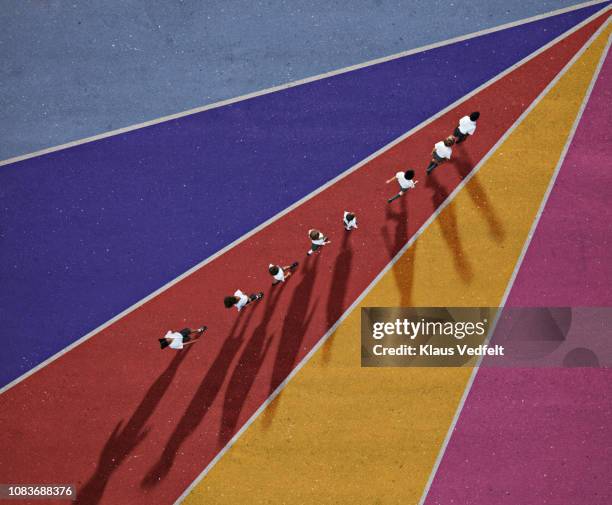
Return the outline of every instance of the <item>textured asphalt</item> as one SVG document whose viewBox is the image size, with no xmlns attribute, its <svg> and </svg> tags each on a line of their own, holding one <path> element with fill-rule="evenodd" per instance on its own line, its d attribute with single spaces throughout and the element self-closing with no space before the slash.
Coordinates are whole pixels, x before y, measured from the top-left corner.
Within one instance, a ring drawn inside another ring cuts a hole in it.
<svg viewBox="0 0 612 505">
<path fill-rule="evenodd" d="M 423 0 L 401 1 L 375 0 L 297 2 L 273 0 L 264 2 L 179 0 L 114 0 L 103 2 L 71 1 L 5 0 L 0 11 L 2 64 L 0 70 L 0 160 L 89 136 L 303 78 L 575 4 L 577 0 L 473 0 L 467 3 L 450 0 Z"/>
</svg>

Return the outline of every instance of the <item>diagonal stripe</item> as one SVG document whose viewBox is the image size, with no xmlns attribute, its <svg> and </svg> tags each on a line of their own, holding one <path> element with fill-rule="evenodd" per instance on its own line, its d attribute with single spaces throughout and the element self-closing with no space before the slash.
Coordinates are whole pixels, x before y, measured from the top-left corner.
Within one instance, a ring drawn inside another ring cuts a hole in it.
<svg viewBox="0 0 612 505">
<path fill-rule="evenodd" d="M 263 416 L 259 418 L 186 499 L 184 503 L 284 503 L 291 488 L 291 501 L 302 503 L 416 503 L 471 371 L 466 369 L 359 369 L 359 314 L 356 310 L 291 382 Z M 598 60 L 607 32 L 578 60 L 439 216 L 439 226 L 430 227 L 361 303 L 368 306 L 417 305 L 496 305 L 502 298 L 538 208 L 555 171 L 555 166 Z M 550 157 L 542 161 L 543 145 Z M 532 168 L 535 159 L 539 168 L 535 173 Z"/>
<path fill-rule="evenodd" d="M 481 159 L 596 29 L 602 19 L 556 45 L 394 147 L 236 247 L 2 395 L 0 401 L 8 429 L 0 438 L 12 461 L 0 461 L 0 471 L 9 479 L 77 481 L 86 502 L 162 503 L 175 499 L 269 396 L 384 267 L 389 259 L 379 254 L 388 247 L 393 257 L 446 198 L 437 190 L 425 187 L 406 200 L 411 218 L 409 226 L 396 232 L 389 244 L 377 230 L 387 222 L 384 179 L 406 164 L 414 164 L 423 178 L 423 156 L 442 132 L 452 131 L 458 117 L 476 107 L 494 120 L 465 147 L 475 163 Z M 328 231 L 334 242 L 317 258 L 304 262 L 300 271 L 287 285 L 268 294 L 262 304 L 248 309 L 241 319 L 221 308 L 220 297 L 238 287 L 253 290 L 269 281 L 264 268 L 270 260 L 288 262 L 305 254 L 302 240 L 310 222 Z M 199 324 L 203 317 L 211 328 L 210 337 L 168 365 L 168 355 L 154 350 L 155 338 L 169 327 Z M 343 235 L 339 221 L 346 202 L 359 214 L 362 230 L 374 230 L 351 239 L 354 253 L 349 277 L 337 273 Z M 436 178 L 451 192 L 472 168 L 459 166 L 459 171 L 442 170 Z M 53 448 L 63 446 L 61 457 Z M 36 410 L 36 419 L 26 414 Z"/>
<path fill-rule="evenodd" d="M 599 426 L 606 426 L 611 414 L 602 398 L 610 397 L 610 371 L 589 369 L 497 370 L 482 368 L 474 381 L 430 490 L 425 503 L 463 502 L 468 498 L 475 504 L 497 502 L 511 498 L 513 502 L 536 503 L 546 500 L 567 503 L 608 503 L 612 498 L 606 479 L 609 468 L 609 430 L 601 430 Z M 602 164 L 597 162 L 606 151 L 600 151 L 610 126 L 610 119 L 607 113 L 612 66 L 609 51 L 610 39 L 584 100 L 583 108 L 574 125 L 577 131 L 567 142 L 568 151 L 558 165 L 559 174 L 539 221 L 535 221 L 533 239 L 527 246 L 506 302 L 509 306 L 560 306 L 607 305 L 610 301 L 608 288 L 612 274 L 606 242 L 612 239 L 604 209 L 610 185 Z M 498 472 L 497 468 L 513 468 L 512 473 Z M 483 441 L 478 447 L 468 442 L 476 439 Z M 585 242 L 590 244 L 585 262 Z M 599 73 L 605 59 L 607 68 Z M 461 460 L 461 475 L 456 471 Z"/>
<path fill-rule="evenodd" d="M 173 114 L 157 118 L 73 141 L 39 150 L 34 152 L 16 156 L 0 161 L 0 166 L 6 165 L 98 140 L 154 125 L 160 123 L 177 119 L 190 115 L 221 107 L 267 94 L 276 92 L 348 72 L 422 52 L 504 30 L 592 6 L 603 6 L 611 0 L 591 0 L 568 7 L 558 9 L 526 18 L 470 33 L 376 59 L 298 80 L 220 101 Z"/>
</svg>

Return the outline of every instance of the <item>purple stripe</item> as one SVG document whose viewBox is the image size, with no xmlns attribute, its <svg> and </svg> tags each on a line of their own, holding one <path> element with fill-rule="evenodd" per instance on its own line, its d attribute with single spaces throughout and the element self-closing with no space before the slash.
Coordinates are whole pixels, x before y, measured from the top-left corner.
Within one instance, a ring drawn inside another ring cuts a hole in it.
<svg viewBox="0 0 612 505">
<path fill-rule="evenodd" d="M 502 504 L 609 505 L 612 501 L 612 371 L 608 369 L 532 369 L 528 370 L 480 368 L 426 501 L 426 505 L 443 504 L 481 505 Z M 609 169 L 611 119 L 609 109 L 612 98 L 612 58 L 608 55 L 508 300 L 509 306 L 608 306 L 612 304 L 612 236 L 610 194 L 612 187 L 612 173 Z"/>
</svg>

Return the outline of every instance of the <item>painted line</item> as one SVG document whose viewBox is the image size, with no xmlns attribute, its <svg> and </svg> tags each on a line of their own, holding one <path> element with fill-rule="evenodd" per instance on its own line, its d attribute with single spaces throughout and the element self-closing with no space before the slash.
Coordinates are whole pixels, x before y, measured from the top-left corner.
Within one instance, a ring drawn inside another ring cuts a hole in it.
<svg viewBox="0 0 612 505">
<path fill-rule="evenodd" d="M 179 505 L 207 474 L 273 400 L 279 395 L 282 390 L 329 338 L 337 328 L 361 302 L 386 273 L 390 270 L 427 228 L 452 201 L 461 190 L 477 173 L 480 169 L 555 85 L 605 28 L 609 22 L 607 20 L 583 46 L 529 106 L 491 149 L 487 153 L 468 175 L 453 191 L 386 266 L 342 315 L 276 389 L 245 423 L 229 442 L 222 448 L 202 472 L 181 495 L 174 504 Z M 547 200 L 560 166 L 560 163 L 556 169 L 543 201 Z M 527 245 L 530 241 L 536 228 L 532 227 L 526 240 Z M 534 222 L 538 221 L 544 206 L 541 206 Z M 572 138 L 577 126 L 578 118 L 570 133 Z M 510 283 L 514 282 L 517 272 L 516 268 L 511 277 Z M 522 262 L 526 250 L 525 246 L 518 262 Z M 509 291 L 508 287 L 503 299 L 502 304 L 506 301 Z M 562 155 L 563 160 L 569 144 L 565 145 Z M 588 93 L 590 95 L 594 82 L 592 80 Z M 585 106 L 583 102 L 579 115 L 581 116 Z M 470 386 L 475 372 L 470 376 Z M 447 435 L 447 439 L 452 431 L 453 425 Z M 479 365 L 479 361 L 474 368 L 474 372 Z M 468 393 L 464 393 L 463 402 Z M 601 68 L 602 60 L 597 71 Z"/>
<path fill-rule="evenodd" d="M 612 5 L 599 11 L 551 41 L 464 96 L 389 143 L 329 181 L 221 249 L 151 293 L 71 344 L 4 386 L 0 390 L 0 395 L 78 346 L 109 326 L 154 298 L 171 287 L 242 242 L 246 240 L 285 215 L 342 179 L 349 175 L 429 124 L 489 86 L 493 84 L 562 40 L 580 29 L 612 8 Z M 561 72 L 566 72 L 566 66 Z M 522 115 L 518 121 L 522 121 Z M 423 225 L 428 225 L 429 221 Z"/>
<path fill-rule="evenodd" d="M 349 72 L 440 47 L 462 41 L 540 20 L 587 7 L 608 2 L 610 0 L 591 0 L 586 2 L 500 25 L 405 51 L 324 73 L 242 95 L 195 108 L 117 129 L 29 153 L 13 157 L 0 161 L 0 167 L 28 159 L 84 144 L 179 118 L 268 94 Z M 597 13 L 601 14 L 603 10 Z"/>
<path fill-rule="evenodd" d="M 612 36 L 610 36 L 585 95 L 575 120 L 569 133 L 568 138 L 552 176 L 547 189 L 518 259 L 502 299 L 500 308 L 504 307 L 508 298 L 538 225 L 566 156 L 593 90 L 608 53 L 612 40 Z M 471 389 L 484 356 L 480 356 L 477 361 L 469 378 L 465 389 L 438 455 L 418 505 L 424 505 L 434 480 Z M 607 26 L 610 22 L 606 21 L 583 48 L 575 55 L 574 60 L 583 54 L 590 44 Z M 487 339 L 487 343 L 494 333 L 496 326 L 503 311 L 499 309 Z M 571 60 L 567 65 L 571 66 Z M 566 73 L 566 67 L 562 72 Z"/>
</svg>

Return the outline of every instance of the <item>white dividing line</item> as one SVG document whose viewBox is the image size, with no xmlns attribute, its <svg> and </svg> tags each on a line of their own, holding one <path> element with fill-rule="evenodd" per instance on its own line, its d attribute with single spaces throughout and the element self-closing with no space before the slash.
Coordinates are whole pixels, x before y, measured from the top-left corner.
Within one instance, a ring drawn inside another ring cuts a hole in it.
<svg viewBox="0 0 612 505">
<path fill-rule="evenodd" d="M 603 30 L 607 23 L 606 23 L 587 41 L 581 49 L 538 96 L 480 161 L 469 174 L 453 191 L 377 276 L 308 353 L 277 388 L 247 421 L 240 429 L 182 494 L 176 501 L 174 505 L 179 505 L 234 444 L 256 419 L 280 393 L 290 381 L 303 367 L 318 350 L 325 343 L 338 327 L 362 301 L 382 278 L 405 253 L 425 230 L 438 216 L 505 141 L 582 54 Z M 556 178 L 561 162 L 560 162 L 545 195 L 543 204 L 537 214 L 538 220 Z M 532 228 L 526 241 L 530 241 L 537 223 Z M 564 158 L 570 141 L 568 140 L 563 152 L 561 160 Z M 578 118 L 572 129 L 571 137 L 577 127 Z M 525 255 L 526 245 L 521 254 L 519 263 Z M 513 273 L 511 282 L 513 282 L 517 272 L 518 266 Z M 475 374 L 473 371 L 470 381 L 472 381 Z M 508 289 L 504 297 L 504 302 L 507 297 Z M 584 108 L 584 101 L 579 116 Z M 468 395 L 466 390 L 464 397 Z"/>
<path fill-rule="evenodd" d="M 125 316 L 135 310 L 226 252 L 252 236 L 312 198 L 382 154 L 462 103 L 507 75 L 581 28 L 611 8 L 608 6 L 567 31 L 499 74 L 421 123 L 361 161 L 348 169 L 285 209 L 270 218 L 182 274 L 167 283 L 74 342 L 1 388 L 0 395 L 76 347 Z"/>
<path fill-rule="evenodd" d="M 0 167 L 35 157 L 113 136 L 149 126 L 238 102 L 259 96 L 272 93 L 345 73 L 410 55 L 462 41 L 540 20 L 557 15 L 569 12 L 593 5 L 602 4 L 610 0 L 593 0 L 523 19 L 438 42 L 350 66 L 272 87 L 195 108 L 117 129 L 30 153 L 13 157 L 0 161 Z"/>
<path fill-rule="evenodd" d="M 536 215 L 505 291 L 494 322 L 487 338 L 491 338 L 508 298 L 536 230 L 570 146 L 572 142 L 581 119 L 606 57 L 612 41 L 612 37 L 609 37 L 606 47 L 603 52 L 571 129 L 560 157 Z M 418 505 L 424 505 L 459 418 L 474 382 L 483 358 L 481 355 L 472 371 L 452 421 L 437 457 Z M 573 59 L 577 59 L 586 49 L 598 34 L 602 32 L 608 23 L 607 21 Z"/>
</svg>

